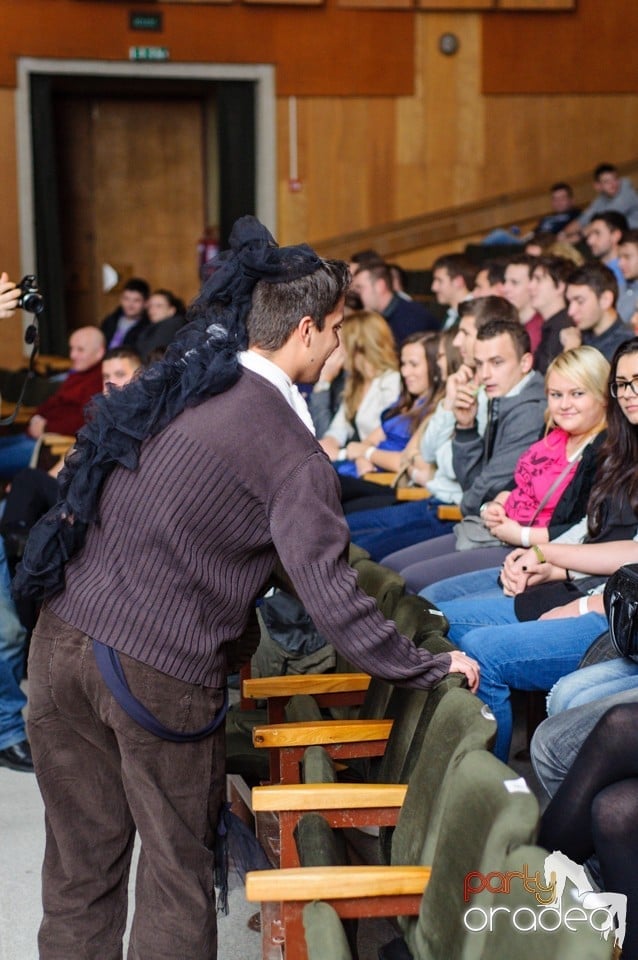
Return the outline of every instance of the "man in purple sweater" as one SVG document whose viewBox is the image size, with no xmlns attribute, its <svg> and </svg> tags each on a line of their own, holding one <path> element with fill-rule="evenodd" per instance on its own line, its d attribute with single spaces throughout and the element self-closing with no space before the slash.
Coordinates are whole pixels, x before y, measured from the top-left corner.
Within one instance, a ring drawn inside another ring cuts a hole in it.
<svg viewBox="0 0 638 960">
<path fill-rule="evenodd" d="M 216 954 L 213 839 L 224 787 L 223 711 L 226 676 L 259 596 L 279 557 L 320 632 L 362 669 L 404 685 L 427 688 L 452 670 L 464 673 L 472 690 L 479 682 L 476 663 L 461 653 L 433 656 L 409 643 L 358 588 L 354 571 L 347 565 L 348 529 L 341 513 L 336 475 L 313 435 L 311 419 L 293 381 L 312 382 L 337 344 L 348 277 L 345 263 L 320 260 L 307 246 L 279 249 L 259 222 L 245 217 L 233 229 L 230 253 L 223 254 L 190 313 L 191 321 L 162 361 L 129 386 L 99 400 L 62 480 L 63 501 L 36 531 L 17 582 L 24 590 L 34 583 L 50 595 L 34 633 L 30 661 L 30 734 L 36 771 L 46 806 L 47 841 L 43 874 L 44 917 L 38 938 L 42 960 L 119 959 L 126 916 L 128 870 L 135 829 L 142 840 L 130 953 L 137 960 L 213 960 Z M 60 541 L 71 561 L 58 564 L 63 579 L 50 579 Z"/>
</svg>

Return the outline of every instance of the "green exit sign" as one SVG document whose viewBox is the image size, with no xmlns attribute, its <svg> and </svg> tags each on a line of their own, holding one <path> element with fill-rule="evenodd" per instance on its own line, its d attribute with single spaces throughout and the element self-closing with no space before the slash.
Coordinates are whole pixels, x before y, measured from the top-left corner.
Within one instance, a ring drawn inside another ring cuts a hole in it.
<svg viewBox="0 0 638 960">
<path fill-rule="evenodd" d="M 129 60 L 136 61 L 151 61 L 155 62 L 162 61 L 166 61 L 170 59 L 170 52 L 168 48 L 156 46 L 134 46 L 129 48 Z"/>
<path fill-rule="evenodd" d="M 140 31 L 147 31 L 160 32 L 162 29 L 162 13 L 156 13 L 130 12 L 129 17 L 129 26 L 131 30 Z"/>
</svg>

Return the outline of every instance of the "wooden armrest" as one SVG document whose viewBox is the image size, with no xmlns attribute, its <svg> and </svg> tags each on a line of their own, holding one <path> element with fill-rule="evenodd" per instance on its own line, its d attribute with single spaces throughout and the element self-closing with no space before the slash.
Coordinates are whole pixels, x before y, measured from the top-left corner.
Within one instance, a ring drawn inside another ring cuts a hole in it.
<svg viewBox="0 0 638 960">
<path fill-rule="evenodd" d="M 347 866 L 343 867 L 326 867 L 292 868 L 249 872 L 246 876 L 246 899 L 251 902 L 275 901 L 327 900 L 423 894 L 431 875 L 431 868 L 427 866 Z"/>
<path fill-rule="evenodd" d="M 299 722 L 265 726 L 256 726 L 253 731 L 253 744 L 257 747 L 295 747 L 317 744 L 329 744 L 387 740 L 392 727 L 392 721 L 383 720 L 375 721 L 362 721 L 335 720 L 318 723 L 312 722 Z"/>
<path fill-rule="evenodd" d="M 254 787 L 252 791 L 252 809 L 256 812 L 267 812 L 348 809 L 361 809 L 383 807 L 402 807 L 407 790 L 407 784 L 376 784 L 362 783 L 352 784 L 328 783 L 324 784 L 279 784 L 270 786 Z"/>
<path fill-rule="evenodd" d="M 462 514 L 459 506 L 455 505 L 440 505 L 437 510 L 437 515 L 440 520 L 447 520 L 458 521 L 462 520 Z"/>
<path fill-rule="evenodd" d="M 62 456 L 75 444 L 76 436 L 45 432 L 42 436 L 42 442 L 51 452 L 54 456 Z"/>
<path fill-rule="evenodd" d="M 243 686 L 243 693 L 244 697 L 256 699 L 266 699 L 270 697 L 277 697 L 294 696 L 300 694 L 318 695 L 327 693 L 367 691 L 370 681 L 370 675 L 362 673 L 355 673 L 343 674 L 311 674 L 256 678 L 251 678 L 244 681 Z"/>
<path fill-rule="evenodd" d="M 392 486 L 396 481 L 397 477 L 397 473 L 393 472 L 375 471 L 362 476 L 362 480 L 384 486 Z"/>
<path fill-rule="evenodd" d="M 396 497 L 397 501 L 411 501 L 425 499 L 429 498 L 431 495 L 430 491 L 425 487 L 413 486 L 408 487 L 400 487 L 396 489 Z"/>
<path fill-rule="evenodd" d="M 16 425 L 27 425 L 36 412 L 37 407 L 23 405 L 20 409 L 16 418 L 13 422 Z M 1 418 L 7 417 L 13 414 L 16 408 L 17 404 L 3 399 L 0 409 Z"/>
</svg>

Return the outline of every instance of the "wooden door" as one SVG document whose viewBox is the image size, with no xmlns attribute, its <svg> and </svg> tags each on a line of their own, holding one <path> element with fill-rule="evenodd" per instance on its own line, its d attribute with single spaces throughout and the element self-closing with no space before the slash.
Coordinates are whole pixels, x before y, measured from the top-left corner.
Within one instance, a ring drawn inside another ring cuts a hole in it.
<svg viewBox="0 0 638 960">
<path fill-rule="evenodd" d="M 146 278 L 152 288 L 166 287 L 188 302 L 198 289 L 196 245 L 205 223 L 204 119 L 203 101 L 198 98 L 144 98 L 131 99 L 66 95 L 56 98 L 56 133 L 67 322 L 70 329 L 88 323 L 97 323 L 117 305 L 122 284 L 133 275 Z M 117 286 L 107 293 L 103 289 L 103 266 L 112 266 L 120 277 Z"/>
</svg>

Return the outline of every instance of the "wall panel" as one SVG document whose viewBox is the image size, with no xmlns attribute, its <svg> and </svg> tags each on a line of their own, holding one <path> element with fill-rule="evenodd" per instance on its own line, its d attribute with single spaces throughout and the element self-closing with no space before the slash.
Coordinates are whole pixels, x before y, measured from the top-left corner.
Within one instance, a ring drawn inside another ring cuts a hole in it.
<svg viewBox="0 0 638 960">
<path fill-rule="evenodd" d="M 277 90 L 279 94 L 338 95 L 343 93 L 368 95 L 405 93 L 412 90 L 414 17 L 402 11 L 375 11 L 363 13 L 356 10 L 340 9 L 331 3 L 318 7 L 255 7 L 239 4 L 221 6 L 156 4 L 154 9 L 163 12 L 163 32 L 130 31 L 128 4 L 66 0 L 0 0 L 3 28 L 0 34 L 0 85 L 15 84 L 15 57 L 26 56 L 127 60 L 130 46 L 160 46 L 169 48 L 171 62 L 272 63 L 277 66 Z M 37 24 L 37 29 L 25 29 L 26 23 Z"/>
<path fill-rule="evenodd" d="M 277 110 L 279 239 L 285 243 L 307 240 L 314 243 L 348 232 L 570 177 L 592 168 L 600 160 L 622 162 L 638 157 L 638 92 L 638 83 L 628 93 L 517 93 L 519 78 L 532 68 L 552 74 L 555 62 L 572 78 L 587 75 L 589 84 L 604 89 L 612 70 L 607 59 L 594 56 L 596 38 L 608 59 L 618 19 L 638 28 L 638 6 L 634 0 L 615 0 L 612 13 L 601 27 L 599 0 L 579 0 L 576 14 L 433 12 L 407 13 L 337 11 L 332 0 L 319 10 L 242 8 L 256 28 L 255 51 L 270 61 L 288 48 L 295 56 L 277 71 Z M 57 26 L 55 56 L 113 56 L 133 39 L 120 22 L 127 14 L 127 4 L 83 3 L 63 0 L 21 0 L 13 4 L 0 0 L 0 9 L 43 10 L 45 5 L 68 18 L 72 9 L 72 40 L 62 37 Z M 194 58 L 209 50 L 230 63 L 239 56 L 238 36 L 199 37 L 204 11 L 217 24 L 240 8 L 180 4 L 163 6 L 167 36 L 178 23 L 182 56 Z M 5 220 L 0 249 L 14 276 L 18 273 L 13 91 L 0 89 L 0 131 L 8 148 L 0 152 L 0 188 Z M 288 93 L 297 95 L 299 192 L 291 192 L 288 181 Z M 339 30 L 322 53 L 319 36 L 311 41 L 301 18 L 326 16 L 329 10 L 350 19 L 338 21 Z M 26 53 L 25 38 L 32 35 L 15 26 L 0 39 L 0 68 L 11 61 L 10 53 Z M 444 57 L 436 47 L 441 34 L 450 30 L 458 35 L 461 47 L 455 57 Z M 619 75 L 635 66 L 628 39 L 614 51 Z M 399 259 L 412 267 L 426 266 L 435 250 L 402 253 Z M 483 93 L 485 76 L 493 76 L 498 65 L 501 93 Z M 47 31 L 54 30 L 51 19 L 34 33 L 38 44 L 46 47 Z M 81 34 L 78 17 L 82 10 L 91 11 L 92 25 Z M 107 11 L 120 24 L 116 38 L 103 19 Z M 317 95 L 313 85 L 322 74 L 328 96 Z M 157 35 L 140 34 L 134 42 L 163 43 Z M 393 92 L 362 96 L 361 89 L 389 89 Z M 399 21 L 412 27 L 387 26 Z M 392 51 L 383 47 L 391 36 Z"/>
<path fill-rule="evenodd" d="M 14 96 L 13 91 L 0 89 L 0 181 L 0 208 L 2 212 L 2 227 L 0 231 L 0 272 L 7 271 L 12 279 L 20 280 L 17 179 Z M 20 365 L 22 352 L 22 330 L 21 317 L 7 320 L 0 319 L 0 366 L 14 367 Z"/>
</svg>

